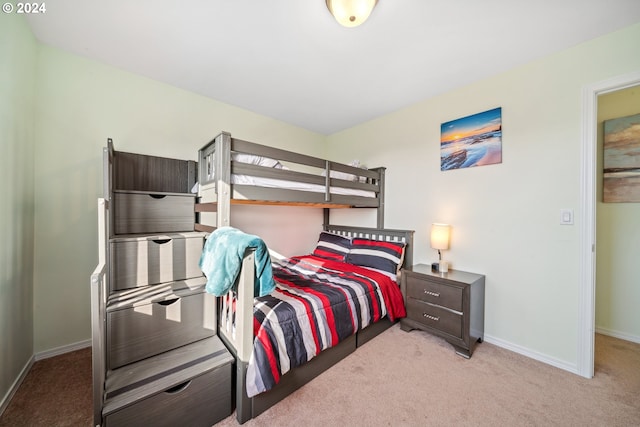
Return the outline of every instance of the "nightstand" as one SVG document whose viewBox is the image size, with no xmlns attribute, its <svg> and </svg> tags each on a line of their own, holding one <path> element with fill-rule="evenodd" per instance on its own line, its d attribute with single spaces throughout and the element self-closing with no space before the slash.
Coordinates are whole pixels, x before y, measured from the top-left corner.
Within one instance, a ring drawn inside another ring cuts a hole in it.
<svg viewBox="0 0 640 427">
<path fill-rule="evenodd" d="M 407 310 L 407 317 L 401 320 L 401 329 L 405 331 L 420 329 L 442 337 L 455 348 L 456 353 L 466 358 L 470 358 L 477 343 L 482 341 L 484 337 L 484 298 L 485 276 L 478 274 L 455 270 L 451 270 L 447 273 L 433 272 L 430 265 L 417 264 L 410 270 L 404 270 L 402 274 L 401 286 Z"/>
</svg>

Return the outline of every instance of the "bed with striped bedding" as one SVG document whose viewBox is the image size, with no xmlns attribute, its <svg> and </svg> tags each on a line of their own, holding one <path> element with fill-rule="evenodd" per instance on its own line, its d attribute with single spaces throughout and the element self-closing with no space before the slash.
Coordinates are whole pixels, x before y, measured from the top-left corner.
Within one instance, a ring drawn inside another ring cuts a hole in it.
<svg viewBox="0 0 640 427">
<path fill-rule="evenodd" d="M 286 372 L 305 363 L 324 350 L 330 348 L 364 328 L 386 317 L 393 321 L 406 315 L 403 298 L 397 283 L 385 275 L 368 268 L 310 255 L 281 260 L 272 264 L 277 289 L 267 296 L 256 298 L 254 306 L 254 346 L 247 372 L 246 391 L 249 398 L 273 388 Z"/>
</svg>

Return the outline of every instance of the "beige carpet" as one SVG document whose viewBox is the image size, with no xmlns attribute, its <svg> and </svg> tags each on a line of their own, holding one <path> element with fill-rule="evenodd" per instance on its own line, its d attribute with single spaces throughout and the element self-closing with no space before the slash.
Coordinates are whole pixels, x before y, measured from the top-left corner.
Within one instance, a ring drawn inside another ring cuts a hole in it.
<svg viewBox="0 0 640 427">
<path fill-rule="evenodd" d="M 421 331 L 404 332 L 396 325 L 274 407 L 244 425 L 254 426 L 452 426 L 640 426 L 640 345 L 600 335 L 596 338 L 596 376 L 589 380 L 487 343 L 480 344 L 469 361 L 455 355 L 452 347 L 442 340 Z M 222 421 L 218 426 L 235 426 L 235 419 L 231 417 Z"/>
<path fill-rule="evenodd" d="M 600 335 L 596 336 L 596 376 L 589 380 L 486 343 L 480 344 L 470 360 L 456 356 L 451 346 L 442 340 L 420 331 L 404 332 L 396 325 L 257 418 L 248 422 L 245 426 L 476 426 L 640 426 L 640 345 Z M 86 349 L 36 363 L 0 420 L 0 426 L 91 426 L 91 383 L 90 351 Z M 237 426 L 234 415 L 219 423 L 216 427 Z"/>
<path fill-rule="evenodd" d="M 70 352 L 63 355 L 35 362 L 5 411 L 0 418 L 0 427 L 60 427 L 91 426 L 92 420 L 91 348 Z"/>
</svg>

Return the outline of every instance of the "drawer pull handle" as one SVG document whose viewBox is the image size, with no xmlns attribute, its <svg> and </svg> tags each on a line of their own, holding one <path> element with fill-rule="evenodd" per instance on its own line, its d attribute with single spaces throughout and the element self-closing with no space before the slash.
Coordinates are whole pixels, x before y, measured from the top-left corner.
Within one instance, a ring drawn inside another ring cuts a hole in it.
<svg viewBox="0 0 640 427">
<path fill-rule="evenodd" d="M 157 244 L 165 244 L 171 241 L 173 239 L 154 239 L 153 242 Z"/>
<path fill-rule="evenodd" d="M 439 321 L 439 317 L 433 316 L 426 313 L 423 313 L 423 317 L 427 318 L 434 321 Z"/>
<path fill-rule="evenodd" d="M 439 297 L 440 295 L 440 293 L 432 292 L 433 291 L 424 290 L 424 294 L 431 295 L 429 296 Z"/>
<path fill-rule="evenodd" d="M 169 300 L 161 301 L 160 301 L 156 303 L 163 306 L 167 306 L 172 304 L 178 301 L 181 298 L 174 298 Z"/>
<path fill-rule="evenodd" d="M 165 393 L 170 394 L 175 394 L 179 393 L 183 391 L 190 385 L 191 381 L 192 380 L 190 380 L 183 383 L 175 386 L 171 388 L 166 390 Z"/>
<path fill-rule="evenodd" d="M 162 194 L 149 194 L 149 196 L 155 199 L 162 199 L 166 197 L 166 195 Z"/>
</svg>

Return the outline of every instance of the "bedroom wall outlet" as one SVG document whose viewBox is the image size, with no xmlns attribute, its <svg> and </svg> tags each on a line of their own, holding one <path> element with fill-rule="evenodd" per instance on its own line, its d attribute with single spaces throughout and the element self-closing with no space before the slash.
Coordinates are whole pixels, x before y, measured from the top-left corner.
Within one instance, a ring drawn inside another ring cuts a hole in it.
<svg viewBox="0 0 640 427">
<path fill-rule="evenodd" d="M 574 224 L 573 213 L 573 209 L 561 209 L 560 212 L 560 224 L 563 225 L 572 225 Z"/>
</svg>

